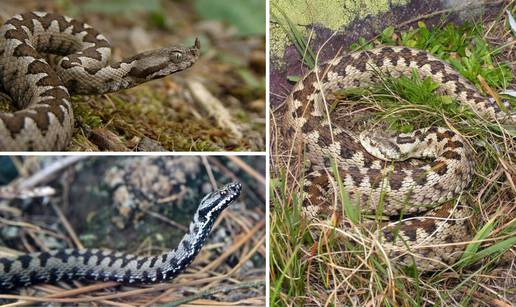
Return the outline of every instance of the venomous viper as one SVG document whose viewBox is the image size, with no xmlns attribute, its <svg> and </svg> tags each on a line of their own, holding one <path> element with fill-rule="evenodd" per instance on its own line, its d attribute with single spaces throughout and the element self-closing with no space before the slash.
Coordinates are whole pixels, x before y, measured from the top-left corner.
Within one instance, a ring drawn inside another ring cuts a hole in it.
<svg viewBox="0 0 516 307">
<path fill-rule="evenodd" d="M 332 161 L 336 162 L 339 174 L 353 204 L 359 203 L 364 212 L 373 213 L 381 203 L 384 216 L 399 216 L 403 213 L 411 215 L 427 212 L 424 216 L 415 217 L 384 227 L 375 234 L 381 238 L 382 246 L 394 262 L 403 265 L 416 264 L 420 270 L 435 270 L 455 262 L 462 253 L 464 245 L 454 243 L 467 241 L 469 237 L 468 210 L 460 206 L 453 206 L 449 201 L 457 196 L 469 185 L 473 172 L 473 162 L 472 153 L 458 133 L 442 127 L 430 127 L 416 130 L 411 133 L 391 135 L 384 133 L 364 131 L 358 135 L 345 130 L 328 120 L 325 98 L 341 88 L 367 87 L 379 82 L 382 76 L 398 77 L 403 75 L 410 76 L 415 68 L 422 78 L 430 78 L 440 85 L 440 91 L 473 110 L 477 115 L 487 120 L 514 125 L 516 121 L 516 115 L 504 112 L 495 103 L 480 95 L 474 86 L 446 63 L 426 52 L 405 47 L 381 47 L 375 49 L 338 56 L 303 76 L 286 99 L 286 123 L 284 133 L 297 146 L 306 145 L 305 157 L 310 163 L 303 186 L 305 195 L 303 207 L 304 214 L 309 217 L 329 217 L 334 211 L 332 200 L 336 190 L 334 175 L 329 171 Z M 431 159 L 429 163 L 415 164 L 405 160 L 410 158 L 420 158 Z"/>
<path fill-rule="evenodd" d="M 40 12 L 31 12 L 13 16 L 0 29 L 0 93 L 4 92 L 15 104 L 17 111 L 10 113 L 0 113 L 0 150 L 18 151 L 29 150 L 60 150 L 65 148 L 71 139 L 74 122 L 73 112 L 70 102 L 70 94 L 101 94 L 130 88 L 142 83 L 184 70 L 193 65 L 199 56 L 200 42 L 196 39 L 194 46 L 187 48 L 175 46 L 144 52 L 110 65 L 107 64 L 111 54 L 110 44 L 104 36 L 87 24 L 59 14 Z M 41 54 L 55 54 L 62 57 L 53 69 Z"/>
<path fill-rule="evenodd" d="M 149 257 L 132 255 L 106 250 L 93 249 L 89 250 L 65 249 L 46 252 L 32 253 L 9 258 L 0 258 L 0 292 L 11 288 L 39 283 L 55 282 L 61 280 L 87 279 L 92 280 L 110 280 L 125 283 L 153 283 L 172 279 L 183 271 L 191 263 L 205 243 L 215 221 L 222 211 L 232 202 L 239 197 L 242 187 L 240 183 L 234 182 L 218 190 L 208 194 L 202 199 L 189 227 L 189 231 L 184 236 L 176 249 L 156 256 Z"/>
</svg>

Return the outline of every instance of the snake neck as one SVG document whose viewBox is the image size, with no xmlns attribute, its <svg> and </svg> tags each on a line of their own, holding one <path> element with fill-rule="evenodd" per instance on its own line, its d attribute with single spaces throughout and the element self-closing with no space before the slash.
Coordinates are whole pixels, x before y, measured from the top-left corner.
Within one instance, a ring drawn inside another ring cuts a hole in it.
<svg viewBox="0 0 516 307">
<path fill-rule="evenodd" d="M 206 242 L 209 234 L 214 224 L 214 219 L 206 219 L 205 217 L 201 217 L 198 212 L 195 215 L 193 220 L 190 224 L 188 233 L 181 240 L 176 249 L 162 255 L 160 256 L 167 259 L 164 261 L 168 264 L 163 272 L 163 279 L 169 279 L 173 278 L 185 270 L 190 265 Z"/>
</svg>

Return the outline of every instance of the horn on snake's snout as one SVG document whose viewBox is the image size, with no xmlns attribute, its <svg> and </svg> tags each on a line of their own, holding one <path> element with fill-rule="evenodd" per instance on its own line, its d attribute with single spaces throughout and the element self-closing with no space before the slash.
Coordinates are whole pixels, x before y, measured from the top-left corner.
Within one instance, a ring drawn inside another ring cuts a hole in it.
<svg viewBox="0 0 516 307">
<path fill-rule="evenodd" d="M 195 38 L 195 40 L 194 44 L 190 49 L 190 53 L 196 57 L 196 58 L 200 55 L 200 51 L 201 45 L 199 38 Z"/>
<path fill-rule="evenodd" d="M 193 47 L 192 45 L 192 49 L 198 49 L 198 51 L 201 47 L 200 41 L 199 38 L 196 38 Z"/>
</svg>

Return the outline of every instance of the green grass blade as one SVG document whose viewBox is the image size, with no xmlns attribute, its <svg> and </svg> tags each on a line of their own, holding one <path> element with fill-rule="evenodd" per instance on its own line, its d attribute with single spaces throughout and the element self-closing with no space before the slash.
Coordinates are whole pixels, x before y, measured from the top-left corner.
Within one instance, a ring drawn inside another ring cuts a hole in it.
<svg viewBox="0 0 516 307">
<path fill-rule="evenodd" d="M 358 224 L 360 220 L 360 203 L 353 204 L 349 197 L 349 195 L 343 183 L 342 179 L 338 170 L 336 160 L 333 160 L 332 165 L 331 164 L 333 174 L 338 186 L 338 193 L 340 201 L 341 201 L 343 214 L 351 220 L 354 224 Z"/>
<path fill-rule="evenodd" d="M 282 22 L 278 16 L 271 11 L 271 15 L 272 19 L 280 25 L 296 48 L 305 65 L 311 69 L 315 67 L 316 56 L 309 46 L 308 43 L 296 26 L 284 11 L 277 5 L 273 4 L 276 10 L 282 15 L 284 22 Z"/>
</svg>

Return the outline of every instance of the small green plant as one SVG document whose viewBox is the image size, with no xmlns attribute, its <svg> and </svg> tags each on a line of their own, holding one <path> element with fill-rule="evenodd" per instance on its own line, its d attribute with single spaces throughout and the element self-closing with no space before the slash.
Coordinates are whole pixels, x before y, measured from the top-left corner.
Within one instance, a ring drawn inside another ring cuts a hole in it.
<svg viewBox="0 0 516 307">
<path fill-rule="evenodd" d="M 506 88 L 510 83 L 513 77 L 511 69 L 508 63 L 497 63 L 494 58 L 503 50 L 490 47 L 484 37 L 485 29 L 481 23 L 465 23 L 462 25 L 448 24 L 443 27 L 437 27 L 429 30 L 424 22 L 419 22 L 417 28 L 401 32 L 400 35 L 395 36 L 391 28 L 386 28 L 379 37 L 378 40 L 381 44 L 392 45 L 402 45 L 419 49 L 426 50 L 443 60 L 448 62 L 465 77 L 480 89 L 480 84 L 477 76 L 482 76 L 490 86 L 497 88 Z"/>
</svg>

